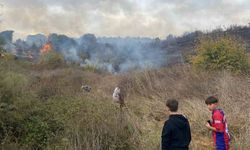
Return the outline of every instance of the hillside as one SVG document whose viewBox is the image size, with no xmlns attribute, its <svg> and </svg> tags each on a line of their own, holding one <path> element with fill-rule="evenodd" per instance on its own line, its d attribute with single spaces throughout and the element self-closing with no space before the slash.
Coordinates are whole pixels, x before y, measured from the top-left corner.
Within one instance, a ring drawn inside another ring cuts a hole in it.
<svg viewBox="0 0 250 150">
<path fill-rule="evenodd" d="M 80 37 L 73 38 L 65 35 L 53 33 L 49 34 L 48 37 L 42 34 L 28 35 L 26 39 L 13 41 L 13 35 L 14 31 L 4 31 L 0 33 L 0 38 L 5 42 L 4 47 L 8 52 L 16 55 L 16 58 L 23 59 L 27 59 L 31 61 L 36 62 L 43 53 L 43 49 L 47 47 L 47 51 L 54 51 L 60 53 L 68 63 L 74 63 L 83 66 L 94 65 L 104 70 L 114 73 L 125 72 L 133 70 L 155 68 L 161 68 L 177 64 L 185 64 L 187 55 L 194 53 L 195 46 L 201 37 L 211 37 L 215 38 L 223 35 L 227 35 L 235 37 L 246 44 L 247 50 L 250 51 L 249 41 L 250 42 L 250 26 L 232 26 L 223 30 L 219 28 L 208 32 L 197 31 L 186 33 L 181 36 L 168 35 L 166 39 L 139 37 L 97 37 L 93 34 L 85 34 Z"/>
<path fill-rule="evenodd" d="M 0 74 L 1 78 L 0 85 L 0 133 L 1 149 L 84 149 L 88 150 L 97 149 L 122 149 L 126 150 L 133 149 L 155 150 L 160 148 L 161 129 L 167 116 L 165 106 L 165 102 L 166 98 L 177 98 L 180 102 L 180 111 L 186 115 L 190 121 L 192 133 L 192 137 L 191 150 L 211 149 L 211 134 L 204 125 L 210 114 L 203 100 L 211 94 L 217 94 L 221 101 L 221 107 L 225 110 L 229 125 L 229 129 L 232 136 L 232 149 L 237 149 L 246 150 L 250 148 L 249 142 L 250 129 L 249 113 L 250 104 L 249 100 L 250 80 L 249 76 L 237 75 L 232 75 L 226 72 L 197 72 L 193 70 L 187 65 L 169 68 L 146 70 L 115 75 L 98 71 L 90 68 L 83 68 L 76 65 L 71 65 L 63 64 L 53 69 L 47 65 L 20 60 L 0 59 Z M 121 112 L 118 105 L 112 101 L 112 92 L 117 85 L 121 86 L 125 94 L 125 102 L 127 107 Z M 86 92 L 81 89 L 81 84 L 86 84 L 92 87 L 91 92 Z"/>
</svg>

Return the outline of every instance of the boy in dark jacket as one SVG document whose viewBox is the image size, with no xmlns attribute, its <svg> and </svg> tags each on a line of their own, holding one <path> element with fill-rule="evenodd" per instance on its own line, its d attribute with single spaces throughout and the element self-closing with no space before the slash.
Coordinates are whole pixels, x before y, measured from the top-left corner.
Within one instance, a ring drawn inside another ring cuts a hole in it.
<svg viewBox="0 0 250 150">
<path fill-rule="evenodd" d="M 162 140 L 161 144 L 162 146 L 162 150 L 188 150 L 190 142 L 191 142 L 191 135 L 189 122 L 187 118 L 181 114 L 180 114 L 177 112 L 178 108 L 178 101 L 174 99 L 168 99 L 166 103 L 167 108 L 170 114 L 169 118 L 165 123 L 162 132 Z"/>
</svg>

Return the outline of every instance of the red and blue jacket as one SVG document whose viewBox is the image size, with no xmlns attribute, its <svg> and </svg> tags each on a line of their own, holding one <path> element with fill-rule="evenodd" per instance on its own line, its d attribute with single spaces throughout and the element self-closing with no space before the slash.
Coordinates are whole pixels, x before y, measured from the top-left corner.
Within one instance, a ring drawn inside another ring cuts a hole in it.
<svg viewBox="0 0 250 150">
<path fill-rule="evenodd" d="M 229 146 L 230 138 L 228 131 L 227 122 L 223 110 L 219 109 L 216 109 L 212 111 L 212 127 L 213 127 L 217 130 L 212 132 L 213 138 L 215 144 L 216 150 L 229 150 Z"/>
</svg>

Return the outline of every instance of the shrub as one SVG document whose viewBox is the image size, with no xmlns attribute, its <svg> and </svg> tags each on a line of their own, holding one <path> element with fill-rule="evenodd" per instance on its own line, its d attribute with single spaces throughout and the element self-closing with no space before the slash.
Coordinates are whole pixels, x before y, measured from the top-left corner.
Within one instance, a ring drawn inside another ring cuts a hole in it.
<svg viewBox="0 0 250 150">
<path fill-rule="evenodd" d="M 45 53 L 41 55 L 39 62 L 39 64 L 42 64 L 40 65 L 45 66 L 51 69 L 52 69 L 62 66 L 64 63 L 64 59 L 62 55 L 56 52 L 52 51 Z"/>
<path fill-rule="evenodd" d="M 6 73 L 1 73 L 0 78 L 1 76 L 0 85 L 0 101 L 3 102 L 7 103 L 11 103 L 17 98 L 21 95 L 28 82 L 27 78 L 24 75 L 12 72 L 8 72 Z"/>
<path fill-rule="evenodd" d="M 26 147 L 28 147 L 34 149 L 43 149 L 47 147 L 48 145 L 49 144 L 56 139 L 59 134 L 63 131 L 63 125 L 60 121 L 54 120 L 55 119 L 51 116 L 49 117 L 45 117 L 45 116 L 41 114 L 39 115 L 30 116 L 26 119 L 24 119 L 23 124 L 23 131 L 24 129 L 21 139 L 21 143 Z M 46 115 L 52 115 L 47 112 L 48 114 Z"/>
<path fill-rule="evenodd" d="M 53 103 L 56 104 L 59 109 L 54 111 L 63 116 L 61 117 L 67 119 L 65 124 L 66 126 L 64 141 L 68 141 L 66 149 L 84 149 L 88 150 L 93 149 L 117 149 L 126 150 L 139 148 L 138 147 L 140 136 L 137 129 L 134 124 L 135 124 L 135 120 L 131 119 L 132 115 L 128 116 L 127 112 L 120 112 L 119 108 L 112 105 L 112 103 L 108 102 L 108 99 L 104 99 L 86 98 L 79 97 L 74 99 L 70 101 L 65 99 L 66 100 L 53 100 Z M 66 147 L 63 143 L 61 147 Z"/>
<path fill-rule="evenodd" d="M 2 70 L 0 73 L 1 80 L 0 81 L 0 144 L 11 144 L 15 143 L 17 147 L 25 147 L 29 149 L 42 149 L 46 147 L 50 143 L 56 139 L 63 129 L 63 125 L 60 120 L 56 120 L 53 115 L 53 111 L 47 111 L 46 103 L 39 102 L 33 94 L 33 92 L 27 90 L 29 86 L 29 78 L 20 73 L 10 72 L 4 73 Z"/>
<path fill-rule="evenodd" d="M 240 42 L 234 38 L 227 36 L 223 36 L 225 37 L 213 38 L 209 38 L 209 37 L 201 39 L 199 43 L 196 47 L 196 56 L 193 57 L 191 61 L 195 68 L 197 68 L 207 70 L 226 70 L 234 72 L 243 72 L 248 70 L 249 68 L 249 60 L 247 56 L 246 49 L 246 47 Z"/>
<path fill-rule="evenodd" d="M 96 73 L 100 73 L 102 71 L 97 65 L 93 64 L 88 64 L 83 66 L 83 70 L 86 71 Z"/>
</svg>

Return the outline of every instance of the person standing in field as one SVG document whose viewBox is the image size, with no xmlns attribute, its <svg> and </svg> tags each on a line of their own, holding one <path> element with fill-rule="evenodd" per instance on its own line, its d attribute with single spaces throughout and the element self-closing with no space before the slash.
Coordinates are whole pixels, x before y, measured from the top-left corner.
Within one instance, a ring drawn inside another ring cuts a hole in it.
<svg viewBox="0 0 250 150">
<path fill-rule="evenodd" d="M 183 115 L 179 113 L 178 112 L 178 101 L 174 99 L 169 99 L 168 101 L 167 99 L 166 105 L 170 115 L 169 114 L 169 119 L 166 121 L 163 127 L 162 134 L 161 138 L 162 138 L 161 144 L 162 150 L 187 150 L 189 149 L 189 145 L 191 141 L 191 134 L 189 122 L 187 118 Z"/>
<path fill-rule="evenodd" d="M 206 125 L 206 127 L 210 130 L 212 130 L 212 135 L 214 143 L 216 150 L 229 150 L 229 148 L 230 136 L 229 136 L 227 123 L 224 111 L 218 107 L 218 105 L 219 99 L 214 96 L 209 96 L 205 101 L 206 104 L 208 108 L 212 113 L 212 117 L 210 121 L 209 119 Z"/>
</svg>

